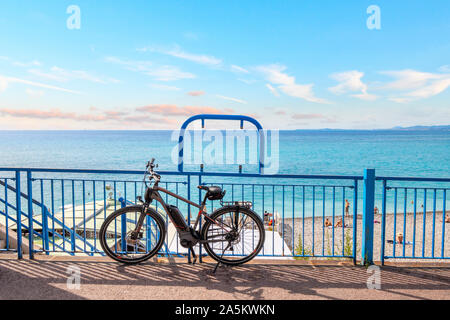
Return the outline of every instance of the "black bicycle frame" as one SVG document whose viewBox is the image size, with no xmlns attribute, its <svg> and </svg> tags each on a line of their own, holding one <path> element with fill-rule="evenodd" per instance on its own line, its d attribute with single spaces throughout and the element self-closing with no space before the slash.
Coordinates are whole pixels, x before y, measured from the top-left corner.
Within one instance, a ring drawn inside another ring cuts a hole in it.
<svg viewBox="0 0 450 320">
<path fill-rule="evenodd" d="M 193 229 L 194 230 L 196 229 L 199 223 L 202 216 L 209 220 L 213 223 L 217 225 L 224 230 L 228 232 L 222 225 L 218 224 L 215 220 L 210 218 L 206 211 L 204 210 L 207 198 L 207 194 L 206 193 L 201 205 L 199 205 L 185 198 L 155 184 L 152 188 L 147 188 L 144 207 L 148 207 L 151 203 L 152 199 L 160 203 L 173 224 L 178 229 L 177 225 L 173 216 L 172 217 L 173 213 L 169 210 L 167 205 L 161 196 L 159 191 L 167 194 L 177 199 L 195 207 L 199 209 L 199 210 Z M 211 240 L 207 242 L 215 242 L 215 240 Z"/>
</svg>

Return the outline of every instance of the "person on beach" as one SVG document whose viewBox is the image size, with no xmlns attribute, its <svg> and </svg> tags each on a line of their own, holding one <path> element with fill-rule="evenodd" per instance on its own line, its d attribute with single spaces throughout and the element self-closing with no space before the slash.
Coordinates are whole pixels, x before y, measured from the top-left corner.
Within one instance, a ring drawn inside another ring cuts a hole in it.
<svg viewBox="0 0 450 320">
<path fill-rule="evenodd" d="M 445 221 L 445 223 L 450 223 L 450 216 L 448 215 L 447 214 Z"/>
<path fill-rule="evenodd" d="M 335 227 L 337 228 L 338 227 L 342 227 L 343 226 L 342 221 L 342 219 L 341 219 L 336 223 Z"/>
<path fill-rule="evenodd" d="M 375 206 L 374 210 L 374 214 L 376 215 L 379 214 L 379 210 L 378 207 Z"/>
<path fill-rule="evenodd" d="M 346 198 L 345 203 L 345 213 L 347 217 L 349 216 L 349 212 L 350 204 L 348 200 Z"/>
<path fill-rule="evenodd" d="M 397 236 L 397 243 L 402 244 L 403 242 L 403 235 L 402 233 L 398 233 Z"/>
<path fill-rule="evenodd" d="M 325 223 L 325 227 L 329 227 L 333 225 L 332 224 L 329 220 L 330 219 L 326 218 Z"/>
</svg>

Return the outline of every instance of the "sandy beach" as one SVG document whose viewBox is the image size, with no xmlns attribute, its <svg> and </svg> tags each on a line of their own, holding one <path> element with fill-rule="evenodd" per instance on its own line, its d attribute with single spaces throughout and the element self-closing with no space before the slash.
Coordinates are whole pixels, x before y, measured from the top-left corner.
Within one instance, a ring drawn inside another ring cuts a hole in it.
<svg viewBox="0 0 450 320">
<path fill-rule="evenodd" d="M 322 216 L 314 218 L 314 225 L 312 217 L 306 218 L 284 218 L 284 236 L 285 242 L 291 249 L 293 243 L 296 254 L 315 255 L 348 255 L 352 253 L 353 247 L 353 215 L 344 218 L 346 227 L 324 227 L 324 221 Z M 424 213 L 416 213 L 415 232 L 414 231 L 414 213 L 400 214 L 386 214 L 385 256 L 405 256 L 410 257 L 414 255 L 418 257 L 431 257 L 433 253 L 433 212 L 427 212 L 424 225 Z M 434 257 L 450 256 L 450 223 L 444 223 L 442 211 L 435 213 L 434 240 Z M 382 215 L 378 213 L 375 217 L 374 234 L 374 261 L 381 261 Z M 359 261 L 361 257 L 361 241 L 362 215 L 357 215 L 357 255 Z M 397 233 L 402 233 L 404 238 L 403 243 L 395 243 L 395 253 L 393 241 Z M 335 216 L 334 221 L 332 217 L 326 217 L 334 226 L 343 216 Z M 444 249 L 442 249 L 443 236 L 443 226 L 445 230 L 444 241 Z M 399 259 L 388 259 L 393 262 Z M 424 231 L 425 229 L 425 241 L 423 241 Z M 280 223 L 280 233 L 283 228 Z M 408 259 L 409 262 L 415 259 Z"/>
</svg>

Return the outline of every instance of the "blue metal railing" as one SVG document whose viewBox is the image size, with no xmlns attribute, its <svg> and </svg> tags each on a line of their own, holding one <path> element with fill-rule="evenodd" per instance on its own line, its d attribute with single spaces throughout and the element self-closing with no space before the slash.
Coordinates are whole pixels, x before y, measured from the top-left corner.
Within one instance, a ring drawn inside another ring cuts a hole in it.
<svg viewBox="0 0 450 320">
<path fill-rule="evenodd" d="M 450 179 L 442 178 L 375 177 L 375 170 L 366 170 L 363 176 L 315 175 L 269 175 L 240 173 L 188 172 L 160 172 L 163 177 L 162 186 L 193 201 L 200 199 L 196 184 L 216 184 L 227 190 L 227 201 L 251 201 L 254 209 L 266 223 L 266 242 L 260 255 L 275 257 L 288 257 L 296 259 L 319 258 L 347 258 L 369 264 L 378 259 L 383 263 L 387 259 L 450 259 L 449 225 L 445 223 Z M 30 259 L 36 253 L 62 252 L 73 255 L 80 254 L 102 254 L 98 241 L 98 230 L 106 216 L 125 204 L 134 204 L 137 196 L 142 194 L 142 171 L 119 170 L 38 169 L 20 168 L 0 168 L 2 174 L 0 186 L 0 224 L 6 226 L 6 246 L 0 250 L 16 252 L 20 259 L 23 255 L 23 248 L 29 251 Z M 186 255 L 176 240 L 167 238 L 160 254 Z M 166 196 L 166 201 L 179 207 L 189 222 L 191 218 L 191 206 Z M 8 239 L 13 233 L 18 240 L 14 249 Z M 220 206 L 216 201 L 208 204 L 209 213 Z M 168 226 L 168 217 L 163 216 Z M 398 238 L 400 230 L 403 238 Z"/>
</svg>

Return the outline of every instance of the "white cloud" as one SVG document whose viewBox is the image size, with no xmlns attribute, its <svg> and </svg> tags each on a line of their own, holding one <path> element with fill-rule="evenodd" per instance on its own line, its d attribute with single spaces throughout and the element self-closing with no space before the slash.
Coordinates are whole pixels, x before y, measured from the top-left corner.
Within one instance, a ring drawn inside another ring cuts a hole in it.
<svg viewBox="0 0 450 320">
<path fill-rule="evenodd" d="M 34 60 L 32 61 L 26 62 L 14 61 L 13 64 L 14 66 L 25 67 L 40 66 L 42 65 L 41 62 L 37 61 L 38 60 Z"/>
<path fill-rule="evenodd" d="M 274 96 L 279 97 L 280 95 L 278 91 L 271 85 L 270 84 L 266 84 L 266 86 Z"/>
<path fill-rule="evenodd" d="M 243 73 L 248 74 L 249 72 L 248 70 L 242 67 L 235 65 L 231 65 L 231 71 L 238 73 Z"/>
<path fill-rule="evenodd" d="M 330 87 L 329 90 L 335 94 L 343 94 L 351 92 L 361 92 L 359 93 L 351 94 L 351 96 L 359 99 L 366 100 L 374 100 L 378 97 L 367 92 L 368 88 L 366 84 L 362 82 L 361 78 L 364 76 L 364 73 L 356 70 L 332 74 L 331 77 L 332 78 L 340 83 L 334 87 Z"/>
<path fill-rule="evenodd" d="M 30 81 L 28 80 L 11 77 L 8 77 L 0 75 L 0 91 L 4 91 L 9 84 L 14 83 L 19 83 L 24 84 L 30 86 L 43 88 L 48 89 L 65 92 L 76 94 L 80 94 L 80 92 L 55 86 L 45 84 L 37 82 Z"/>
<path fill-rule="evenodd" d="M 450 73 L 432 73 L 416 71 L 417 70 L 405 69 L 407 70 L 391 71 L 384 71 L 379 73 L 395 78 L 395 80 L 381 86 L 380 89 L 404 91 L 389 99 L 399 103 L 405 103 L 410 101 L 432 97 L 441 93 L 450 87 Z"/>
<path fill-rule="evenodd" d="M 31 96 L 32 97 L 42 97 L 44 95 L 44 91 L 40 90 L 35 90 L 27 88 L 25 91 L 27 95 Z"/>
<path fill-rule="evenodd" d="M 450 65 L 444 65 L 438 68 L 440 69 L 437 69 L 441 72 L 450 72 Z"/>
<path fill-rule="evenodd" d="M 251 84 L 255 83 L 257 81 L 253 79 L 246 79 L 238 78 L 240 79 L 236 79 L 239 81 L 250 85 Z"/>
<path fill-rule="evenodd" d="M 68 82 L 74 80 L 85 80 L 91 82 L 99 83 L 103 84 L 112 83 L 117 83 L 121 81 L 112 78 L 104 77 L 100 77 L 92 74 L 86 71 L 80 70 L 69 70 L 54 66 L 47 72 L 42 71 L 39 69 L 32 69 L 28 70 L 28 72 L 39 77 L 60 82 Z"/>
<path fill-rule="evenodd" d="M 194 74 L 187 72 L 182 71 L 178 68 L 174 66 L 170 66 L 166 65 L 167 66 L 161 66 L 151 70 L 148 70 L 148 71 L 144 73 L 150 76 L 151 76 L 155 79 L 161 81 L 173 81 L 183 79 L 192 79 L 196 77 Z"/>
<path fill-rule="evenodd" d="M 416 89 L 423 86 L 430 80 L 439 79 L 442 75 L 416 71 L 417 70 L 405 69 L 407 70 L 393 71 L 383 71 L 379 73 L 397 79 L 393 81 L 386 84 L 381 87 L 382 89 L 399 90 L 403 90 Z"/>
<path fill-rule="evenodd" d="M 181 90 L 180 88 L 173 86 L 166 85 L 160 84 L 149 84 L 148 86 L 151 88 L 166 91 L 177 91 Z"/>
<path fill-rule="evenodd" d="M 158 66 L 154 66 L 152 62 L 148 61 L 141 61 L 123 60 L 116 57 L 108 57 L 104 59 L 108 62 L 118 64 L 124 66 L 128 70 L 142 73 L 150 76 L 156 80 L 163 81 L 172 81 L 184 79 L 192 79 L 197 77 L 194 74 L 180 70 L 178 67 L 168 65 Z"/>
<path fill-rule="evenodd" d="M 308 84 L 304 85 L 295 83 L 295 77 L 289 75 L 284 72 L 287 68 L 285 66 L 277 64 L 256 67 L 256 70 L 264 74 L 267 80 L 273 84 L 278 85 L 278 89 L 284 93 L 290 96 L 303 99 L 311 102 L 320 103 L 330 103 L 324 99 L 319 98 L 314 95 L 313 90 L 313 84 Z"/>
<path fill-rule="evenodd" d="M 175 48 L 169 49 L 164 49 L 155 47 L 138 49 L 138 51 L 144 52 L 149 51 L 153 51 L 157 52 L 174 57 L 190 61 L 196 63 L 211 66 L 218 66 L 222 64 L 222 60 L 213 56 L 208 55 L 204 54 L 196 54 L 187 52 L 183 50 L 178 46 L 173 47 Z"/>
<path fill-rule="evenodd" d="M 243 100 L 231 97 L 224 96 L 220 95 L 215 95 L 219 98 L 226 100 L 235 102 L 243 104 L 247 104 L 247 102 Z"/>
</svg>

